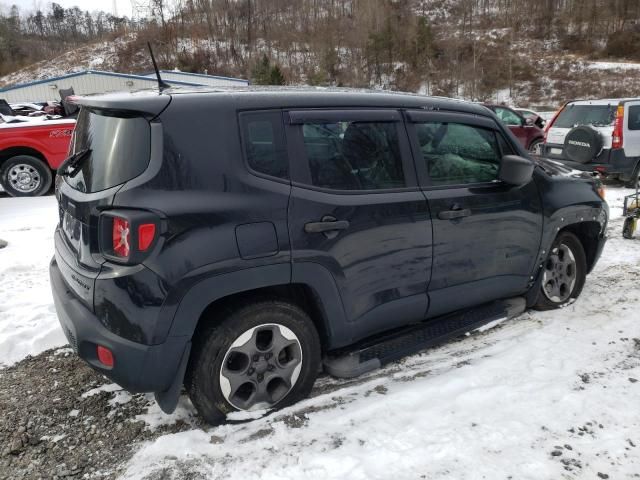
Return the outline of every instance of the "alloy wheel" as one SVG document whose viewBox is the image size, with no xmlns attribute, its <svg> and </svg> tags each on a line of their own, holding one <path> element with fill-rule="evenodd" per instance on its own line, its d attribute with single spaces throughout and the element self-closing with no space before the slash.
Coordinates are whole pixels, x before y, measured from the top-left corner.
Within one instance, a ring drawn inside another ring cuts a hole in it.
<svg viewBox="0 0 640 480">
<path fill-rule="evenodd" d="M 234 341 L 225 354 L 219 376 L 220 385 L 223 396 L 232 406 L 240 410 L 255 410 L 272 407 L 285 398 L 297 382 L 302 366 L 302 349 L 298 337 L 287 327 L 277 324 L 263 324 L 247 330 Z"/>
<path fill-rule="evenodd" d="M 555 303 L 561 303 L 567 301 L 570 297 L 577 280 L 577 263 L 574 255 L 570 248 L 565 244 L 561 244 L 553 249 L 545 264 L 542 283 L 545 296 L 551 301 Z"/>
</svg>

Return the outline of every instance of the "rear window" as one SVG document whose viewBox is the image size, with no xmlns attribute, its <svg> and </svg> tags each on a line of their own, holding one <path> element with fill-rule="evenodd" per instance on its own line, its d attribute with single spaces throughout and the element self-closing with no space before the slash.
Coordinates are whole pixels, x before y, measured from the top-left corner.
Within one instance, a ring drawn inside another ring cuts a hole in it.
<svg viewBox="0 0 640 480">
<path fill-rule="evenodd" d="M 150 125 L 146 119 L 139 117 L 123 117 L 107 115 L 103 113 L 82 109 L 78 117 L 73 137 L 72 152 L 77 152 L 87 149 L 91 149 L 91 153 L 84 159 L 78 172 L 75 176 L 65 176 L 67 183 L 77 190 L 88 193 L 100 191 L 123 183 L 136 177 L 145 171 L 149 163 L 150 157 Z"/>
<path fill-rule="evenodd" d="M 610 126 L 614 122 L 617 105 L 578 105 L 572 104 L 565 107 L 558 116 L 555 122 L 553 123 L 553 127 L 564 128 L 571 128 L 579 125 Z"/>
</svg>

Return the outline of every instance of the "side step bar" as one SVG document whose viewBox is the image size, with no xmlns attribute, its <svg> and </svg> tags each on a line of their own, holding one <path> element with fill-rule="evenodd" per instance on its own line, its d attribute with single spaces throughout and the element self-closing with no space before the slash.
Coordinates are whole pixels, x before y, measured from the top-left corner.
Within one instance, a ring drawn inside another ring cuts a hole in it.
<svg viewBox="0 0 640 480">
<path fill-rule="evenodd" d="M 510 299 L 493 302 L 468 310 L 451 314 L 402 329 L 394 331 L 384 336 L 366 340 L 347 350 L 335 352 L 323 359 L 325 373 L 340 378 L 352 378 L 376 369 L 385 364 L 441 343 L 447 340 L 464 334 L 491 322 L 503 320 L 517 316 L 526 310 L 525 300 L 522 296 Z"/>
</svg>

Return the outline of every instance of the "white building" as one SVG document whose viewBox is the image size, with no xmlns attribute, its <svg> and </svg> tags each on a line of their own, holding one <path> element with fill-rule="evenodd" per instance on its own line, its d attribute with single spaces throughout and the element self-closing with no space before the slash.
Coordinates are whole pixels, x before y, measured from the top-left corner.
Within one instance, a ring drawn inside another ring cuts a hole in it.
<svg viewBox="0 0 640 480">
<path fill-rule="evenodd" d="M 177 82 L 195 83 L 199 85 L 218 86 L 237 86 L 248 85 L 248 80 L 242 79 L 204 74 L 184 72 L 177 70 L 161 70 L 160 72 L 163 80 L 170 84 Z M 155 72 L 144 75 L 147 77 L 156 79 Z"/>
<path fill-rule="evenodd" d="M 10 103 L 29 102 L 60 101 L 59 89 L 73 88 L 75 94 L 80 95 L 118 91 L 127 91 L 157 87 L 157 81 L 154 74 L 146 75 L 136 75 L 102 71 L 88 70 L 7 87 L 0 89 L 0 97 Z M 207 85 L 212 86 L 249 85 L 247 80 L 181 72 L 167 71 L 161 75 L 165 81 L 171 85 L 180 86 L 198 86 Z"/>
</svg>

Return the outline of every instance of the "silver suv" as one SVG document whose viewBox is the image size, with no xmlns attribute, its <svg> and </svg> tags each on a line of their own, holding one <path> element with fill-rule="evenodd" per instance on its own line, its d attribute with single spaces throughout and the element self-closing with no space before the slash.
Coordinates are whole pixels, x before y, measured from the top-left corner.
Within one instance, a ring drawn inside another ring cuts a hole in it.
<svg viewBox="0 0 640 480">
<path fill-rule="evenodd" d="M 571 167 L 579 170 L 596 171 L 609 176 L 618 178 L 630 187 L 635 187 L 640 179 L 640 98 L 633 99 L 610 99 L 570 101 L 563 106 L 549 123 L 546 129 L 542 154 L 549 158 L 558 160 Z"/>
</svg>

